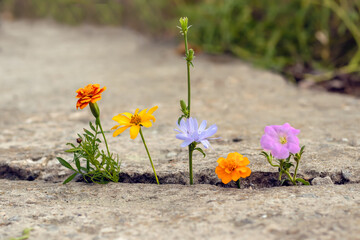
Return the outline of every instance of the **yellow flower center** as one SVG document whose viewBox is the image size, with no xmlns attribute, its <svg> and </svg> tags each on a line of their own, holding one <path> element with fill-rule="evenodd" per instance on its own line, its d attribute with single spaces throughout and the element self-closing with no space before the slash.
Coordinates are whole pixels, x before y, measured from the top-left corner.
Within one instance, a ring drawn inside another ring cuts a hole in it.
<svg viewBox="0 0 360 240">
<path fill-rule="evenodd" d="M 141 117 L 137 114 L 136 114 L 132 116 L 130 120 L 130 123 L 137 125 L 139 125 L 141 122 Z"/>
<path fill-rule="evenodd" d="M 280 143 L 282 144 L 286 144 L 287 142 L 287 141 L 286 137 L 280 137 Z"/>
</svg>

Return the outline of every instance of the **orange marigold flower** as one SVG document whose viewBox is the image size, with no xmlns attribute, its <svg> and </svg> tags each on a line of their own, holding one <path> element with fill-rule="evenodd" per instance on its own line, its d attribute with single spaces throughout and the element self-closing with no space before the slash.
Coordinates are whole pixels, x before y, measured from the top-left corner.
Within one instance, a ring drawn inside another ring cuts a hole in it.
<svg viewBox="0 0 360 240">
<path fill-rule="evenodd" d="M 143 126 L 147 128 L 151 127 L 152 125 L 151 119 L 154 123 L 156 121 L 155 117 L 151 114 L 157 110 L 158 106 L 155 106 L 152 108 L 147 112 L 146 113 L 147 109 L 142 110 L 139 114 L 139 109 L 136 109 L 135 113 L 133 114 L 126 112 L 125 112 L 113 117 L 112 120 L 113 120 L 119 123 L 119 125 L 114 126 L 111 130 L 117 129 L 117 130 L 113 133 L 113 137 L 115 137 L 120 134 L 128 128 L 131 127 L 130 130 L 130 135 L 131 139 L 135 139 L 140 131 L 140 127 Z M 118 129 L 119 126 L 123 126 Z"/>
<path fill-rule="evenodd" d="M 82 109 L 86 107 L 90 102 L 93 103 L 94 103 L 101 99 L 101 93 L 106 90 L 106 87 L 100 88 L 100 85 L 98 84 L 89 84 L 83 88 L 79 88 L 76 92 L 78 94 L 75 98 L 79 98 L 76 105 L 77 110 L 78 108 Z"/>
<path fill-rule="evenodd" d="M 222 181 L 225 184 L 229 183 L 231 180 L 236 181 L 240 178 L 245 178 L 249 176 L 250 176 L 251 172 L 250 168 L 246 166 L 250 163 L 247 157 L 244 157 L 240 154 L 236 152 L 232 153 L 229 153 L 226 159 L 222 157 L 221 157 L 216 161 L 220 164 L 216 167 L 215 172 Z"/>
</svg>

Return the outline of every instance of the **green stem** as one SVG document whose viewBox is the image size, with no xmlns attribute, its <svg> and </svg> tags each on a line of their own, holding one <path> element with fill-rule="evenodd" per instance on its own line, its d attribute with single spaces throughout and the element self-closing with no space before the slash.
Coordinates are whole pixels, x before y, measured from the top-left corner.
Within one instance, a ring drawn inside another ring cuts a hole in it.
<svg viewBox="0 0 360 240">
<path fill-rule="evenodd" d="M 189 146 L 189 173 L 190 185 L 193 185 L 193 174 L 192 163 L 193 147 L 191 143 Z"/>
<path fill-rule="evenodd" d="M 240 181 L 241 178 L 240 178 L 235 182 L 237 183 L 237 187 L 240 189 L 241 188 Z"/>
<path fill-rule="evenodd" d="M 295 178 L 291 177 L 291 174 L 287 171 L 285 171 L 286 174 L 289 178 L 291 182 L 295 185 L 296 185 L 296 181 Z"/>
<path fill-rule="evenodd" d="M 156 180 L 156 181 L 158 185 L 160 184 L 155 170 L 150 154 L 148 149 L 144 138 L 143 135 L 141 128 L 141 126 L 139 131 L 144 145 L 148 156 L 153 170 Z"/>
<path fill-rule="evenodd" d="M 95 147 L 98 131 L 98 123 L 97 125 L 95 121 L 96 128 L 95 130 L 95 134 L 93 144 L 93 149 L 95 149 Z M 90 163 L 88 158 L 87 161 L 87 169 L 89 173 L 90 167 Z"/>
<path fill-rule="evenodd" d="M 191 89 L 190 70 L 190 63 L 187 59 L 187 77 L 188 95 L 188 105 L 187 103 L 188 116 L 186 117 L 190 118 L 191 106 Z M 192 161 L 192 157 L 194 149 L 194 147 L 191 143 L 189 146 L 189 173 L 190 185 L 193 185 L 193 174 Z M 185 52 L 186 57 L 187 57 L 189 53 L 187 36 L 187 32 L 184 32 L 184 36 Z"/>
<path fill-rule="evenodd" d="M 100 120 L 100 118 L 99 116 L 96 120 L 96 122 L 99 126 L 102 133 L 103 137 L 106 147 L 109 158 L 111 158 L 111 157 L 108 146 L 106 138 L 103 130 L 102 127 Z"/>
<path fill-rule="evenodd" d="M 300 159 L 296 161 L 296 166 L 294 172 L 294 177 L 293 177 L 295 181 L 297 177 L 298 166 L 299 166 Z"/>
<path fill-rule="evenodd" d="M 190 72 L 190 63 L 187 59 L 187 75 L 188 91 L 188 117 L 190 117 L 190 113 L 191 97 L 191 89 Z M 184 36 L 185 48 L 186 57 L 188 56 L 189 52 L 188 47 L 187 32 L 184 32 Z"/>
</svg>

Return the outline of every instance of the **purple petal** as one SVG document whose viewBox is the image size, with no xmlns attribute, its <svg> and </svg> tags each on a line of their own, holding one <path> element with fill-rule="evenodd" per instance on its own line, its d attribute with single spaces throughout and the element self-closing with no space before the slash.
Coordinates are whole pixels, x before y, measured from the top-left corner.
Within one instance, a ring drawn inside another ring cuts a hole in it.
<svg viewBox="0 0 360 240">
<path fill-rule="evenodd" d="M 191 138 L 190 140 L 188 140 L 184 141 L 181 145 L 181 147 L 185 147 L 189 145 L 193 142 Z"/>
<path fill-rule="evenodd" d="M 210 147 L 210 144 L 208 140 L 202 140 L 201 142 L 205 148 L 206 149 Z"/>
<path fill-rule="evenodd" d="M 274 125 L 270 126 L 266 126 L 264 130 L 265 134 L 266 134 L 273 137 L 277 137 L 278 134 L 276 130 L 277 126 L 276 128 L 277 125 Z"/>
<path fill-rule="evenodd" d="M 206 130 L 201 133 L 200 136 L 201 139 L 205 139 L 213 135 L 217 132 L 217 125 L 215 124 L 213 125 L 212 125 Z"/>
<path fill-rule="evenodd" d="M 194 129 L 195 130 L 193 131 L 198 130 L 198 122 L 196 118 L 193 118 Z"/>
<path fill-rule="evenodd" d="M 287 138 L 287 142 L 290 143 L 294 144 L 299 145 L 299 141 L 298 137 L 291 135 L 290 134 Z"/>
<path fill-rule="evenodd" d="M 269 135 L 265 134 L 264 134 L 261 139 L 260 141 L 261 147 L 265 150 L 269 151 L 270 149 L 271 151 L 273 147 L 277 140 L 277 139 Z"/>
<path fill-rule="evenodd" d="M 186 122 L 183 118 L 180 122 L 180 126 L 179 127 L 181 131 L 186 132 L 187 132 Z"/>
<path fill-rule="evenodd" d="M 200 133 L 205 130 L 207 123 L 207 121 L 205 120 L 203 120 L 198 130 L 199 132 Z"/>
<path fill-rule="evenodd" d="M 274 157 L 278 159 L 285 159 L 289 157 L 289 152 L 287 148 L 283 145 L 279 143 L 273 146 L 273 148 L 271 152 Z"/>
<path fill-rule="evenodd" d="M 286 147 L 288 150 L 290 152 L 294 154 L 298 153 L 300 150 L 300 148 L 298 144 L 296 144 L 288 143 L 286 146 Z"/>
<path fill-rule="evenodd" d="M 187 136 L 188 135 L 183 134 L 177 134 L 176 137 L 177 139 L 184 140 L 193 140 L 191 139 Z"/>
</svg>

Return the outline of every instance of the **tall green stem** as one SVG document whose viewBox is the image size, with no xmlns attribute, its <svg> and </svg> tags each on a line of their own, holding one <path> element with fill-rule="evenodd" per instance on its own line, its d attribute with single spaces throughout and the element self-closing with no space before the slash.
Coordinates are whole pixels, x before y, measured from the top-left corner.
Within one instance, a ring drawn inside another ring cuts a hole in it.
<svg viewBox="0 0 360 240">
<path fill-rule="evenodd" d="M 187 75 L 188 91 L 188 117 L 190 117 L 190 113 L 191 97 L 191 89 L 190 72 L 190 63 L 187 59 Z M 186 56 L 188 56 L 189 52 L 188 48 L 187 33 L 186 31 L 184 34 L 185 50 Z"/>
<path fill-rule="evenodd" d="M 156 180 L 156 181 L 158 185 L 160 184 L 155 170 L 150 154 L 148 149 L 144 138 L 143 135 L 141 128 L 141 126 L 139 131 L 144 145 L 148 156 L 153 170 Z"/>
<path fill-rule="evenodd" d="M 99 126 L 102 133 L 103 137 L 106 147 L 109 158 L 111 158 L 111 157 L 108 146 L 106 138 L 103 130 L 102 127 L 100 120 L 100 118 L 99 116 L 96 120 L 97 125 Z"/>
<path fill-rule="evenodd" d="M 193 147 L 191 143 L 189 146 L 189 173 L 190 185 L 193 185 L 193 172 L 192 163 Z"/>
<path fill-rule="evenodd" d="M 187 76 L 188 94 L 188 104 L 187 108 L 188 112 L 188 118 L 190 117 L 191 105 L 191 89 L 190 70 L 190 63 L 188 59 L 187 62 Z M 189 173 L 190 185 L 193 185 L 193 174 L 192 161 L 193 149 L 194 151 L 192 144 L 190 144 L 189 147 Z M 185 51 L 186 57 L 188 56 L 189 52 L 188 47 L 187 32 L 184 32 L 184 37 Z"/>
</svg>

